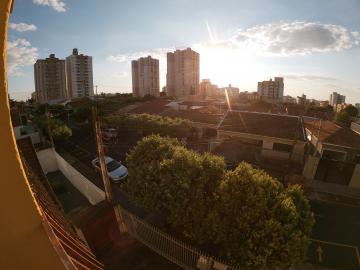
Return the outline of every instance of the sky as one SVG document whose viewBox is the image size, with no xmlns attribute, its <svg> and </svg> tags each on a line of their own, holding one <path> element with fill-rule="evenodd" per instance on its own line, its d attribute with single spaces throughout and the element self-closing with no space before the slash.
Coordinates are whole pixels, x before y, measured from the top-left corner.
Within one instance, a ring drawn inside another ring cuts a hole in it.
<svg viewBox="0 0 360 270">
<path fill-rule="evenodd" d="M 7 53 L 9 92 L 11 98 L 24 99 L 34 91 L 33 66 L 36 60 L 45 58 L 52 53 L 62 59 L 71 54 L 73 48 L 78 48 L 80 53 L 93 56 L 94 85 L 98 85 L 98 92 L 131 92 L 131 60 L 150 55 L 160 60 L 160 87 L 166 86 L 166 52 L 189 47 L 200 53 L 200 79 L 208 79 L 222 87 L 229 85 L 239 87 L 241 91 L 256 91 L 258 81 L 262 81 L 277 76 L 283 76 L 285 81 L 285 95 L 298 96 L 304 93 L 310 98 L 327 100 L 331 92 L 336 91 L 345 95 L 347 103 L 360 103 L 360 0 L 354 0 L 201 0 L 62 0 L 15 0 L 14 8 L 10 18 Z"/>
</svg>

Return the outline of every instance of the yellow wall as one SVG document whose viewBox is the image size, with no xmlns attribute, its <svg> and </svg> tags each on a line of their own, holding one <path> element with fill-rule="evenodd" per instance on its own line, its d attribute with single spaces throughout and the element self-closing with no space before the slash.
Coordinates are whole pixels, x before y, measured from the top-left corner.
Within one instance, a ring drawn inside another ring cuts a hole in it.
<svg viewBox="0 0 360 270">
<path fill-rule="evenodd" d="M 27 179 L 23 170 L 20 160 L 11 126 L 6 78 L 6 39 L 9 14 L 12 0 L 0 0 L 0 51 L 3 55 L 0 59 L 0 194 L 0 269 L 8 270 L 33 269 L 39 270 L 44 269 L 56 270 L 65 268 L 52 245 L 42 225 L 42 219 L 31 194 L 27 183 Z"/>
</svg>

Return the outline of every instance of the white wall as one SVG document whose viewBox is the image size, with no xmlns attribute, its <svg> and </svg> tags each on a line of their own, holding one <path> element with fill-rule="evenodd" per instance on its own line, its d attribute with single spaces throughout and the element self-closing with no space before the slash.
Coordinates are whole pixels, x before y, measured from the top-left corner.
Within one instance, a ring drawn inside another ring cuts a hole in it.
<svg viewBox="0 0 360 270">
<path fill-rule="evenodd" d="M 44 173 L 46 174 L 50 172 L 53 172 L 59 170 L 55 154 L 55 150 L 52 148 L 49 148 L 36 152 L 37 156 Z"/>
<path fill-rule="evenodd" d="M 41 142 L 40 134 L 38 132 L 34 132 L 29 134 L 23 135 L 21 135 L 21 129 L 24 127 L 22 126 L 17 126 L 13 128 L 16 140 L 24 138 L 29 137 L 31 138 L 32 144 L 37 144 Z"/>
<path fill-rule="evenodd" d="M 99 188 L 76 170 L 52 148 L 47 149 L 36 152 L 42 168 L 45 173 L 51 172 L 55 171 L 60 170 L 64 175 L 73 185 L 76 188 L 85 196 L 92 205 L 95 205 L 105 199 L 105 195 L 104 191 Z"/>
<path fill-rule="evenodd" d="M 357 164 L 354 169 L 353 174 L 351 180 L 349 184 L 350 187 L 356 188 L 360 188 L 360 164 Z"/>
<path fill-rule="evenodd" d="M 305 163 L 303 171 L 303 176 L 307 178 L 308 179 L 314 179 L 317 169 L 320 159 L 317 157 L 309 155 Z"/>
</svg>

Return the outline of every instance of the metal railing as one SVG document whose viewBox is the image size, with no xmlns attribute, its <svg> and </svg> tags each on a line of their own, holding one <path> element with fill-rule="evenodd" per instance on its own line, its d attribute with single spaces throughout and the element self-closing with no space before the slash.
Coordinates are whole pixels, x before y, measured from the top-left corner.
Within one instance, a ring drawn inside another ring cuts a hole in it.
<svg viewBox="0 0 360 270">
<path fill-rule="evenodd" d="M 142 243 L 163 257 L 185 269 L 190 270 L 236 270 L 236 267 L 228 265 L 223 261 L 209 255 L 165 233 L 156 227 L 150 224 L 131 213 L 123 209 L 121 206 L 117 205 L 114 210 L 117 212 L 119 224 L 122 231 L 125 231 Z"/>
</svg>

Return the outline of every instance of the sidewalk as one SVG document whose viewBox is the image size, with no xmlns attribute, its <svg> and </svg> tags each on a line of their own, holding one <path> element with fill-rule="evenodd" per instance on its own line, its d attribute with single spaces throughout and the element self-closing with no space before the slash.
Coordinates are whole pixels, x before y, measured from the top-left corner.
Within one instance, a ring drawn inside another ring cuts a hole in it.
<svg viewBox="0 0 360 270">
<path fill-rule="evenodd" d="M 360 189 L 352 188 L 342 185 L 330 183 L 323 182 L 315 180 L 311 180 L 313 181 L 309 181 L 309 189 L 306 193 L 310 199 L 319 200 L 344 204 L 351 206 L 360 207 Z"/>
</svg>

